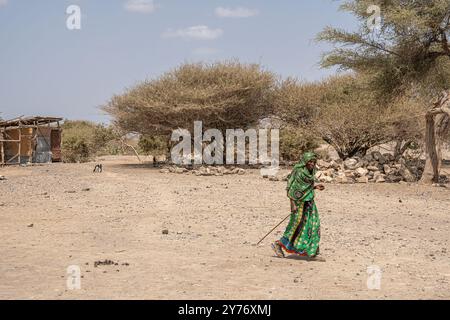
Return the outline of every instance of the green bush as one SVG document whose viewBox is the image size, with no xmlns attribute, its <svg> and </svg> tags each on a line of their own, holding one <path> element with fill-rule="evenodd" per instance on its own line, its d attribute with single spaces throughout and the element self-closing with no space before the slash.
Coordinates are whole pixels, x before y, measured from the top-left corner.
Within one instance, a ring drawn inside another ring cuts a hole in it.
<svg viewBox="0 0 450 320">
<path fill-rule="evenodd" d="M 142 135 L 139 140 L 138 144 L 138 148 L 139 152 L 147 155 L 151 154 L 152 155 L 161 155 L 166 154 L 168 149 L 167 142 L 167 138 L 163 136 L 152 136 Z"/>
<path fill-rule="evenodd" d="M 112 150 L 120 150 L 112 147 L 116 139 L 112 128 L 101 124 L 97 124 L 87 121 L 70 121 L 66 120 L 62 127 L 62 157 L 64 162 L 86 162 L 91 160 L 95 156 L 103 154 L 110 154 Z"/>
</svg>

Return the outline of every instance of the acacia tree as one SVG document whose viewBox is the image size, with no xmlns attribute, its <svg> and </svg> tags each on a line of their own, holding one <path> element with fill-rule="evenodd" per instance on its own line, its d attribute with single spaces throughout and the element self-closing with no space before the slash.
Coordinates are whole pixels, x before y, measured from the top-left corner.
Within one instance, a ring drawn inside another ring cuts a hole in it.
<svg viewBox="0 0 450 320">
<path fill-rule="evenodd" d="M 136 132 L 146 135 L 163 135 L 170 136 L 171 131 L 180 128 L 191 129 L 195 121 L 202 121 L 204 129 L 213 128 L 224 130 L 228 128 L 246 128 L 256 124 L 258 120 L 268 114 L 272 104 L 273 94 L 276 84 L 275 74 L 264 70 L 258 64 L 247 65 L 232 61 L 228 62 L 209 64 L 185 64 L 174 70 L 166 73 L 156 79 L 146 81 L 128 90 L 124 94 L 114 96 L 104 108 L 113 117 L 115 125 L 128 132 Z"/>
<path fill-rule="evenodd" d="M 419 99 L 423 100 L 439 96 L 442 91 L 450 89 L 450 47 L 448 39 L 450 35 L 450 2 L 446 0 L 351 0 L 341 5 L 341 9 L 352 13 L 359 22 L 359 30 L 350 32 L 340 29 L 328 27 L 318 35 L 318 40 L 332 42 L 335 46 L 334 50 L 324 55 L 322 62 L 323 67 L 337 66 L 343 69 L 348 69 L 369 74 L 373 77 L 373 90 L 379 92 L 379 99 L 387 101 L 395 98 L 409 90 L 413 90 Z M 426 146 L 427 162 L 422 181 L 427 182 L 437 182 L 439 178 L 439 170 L 440 164 L 439 151 L 440 141 L 448 130 L 449 116 L 446 99 L 447 94 L 443 94 L 432 106 L 426 114 Z M 381 20 L 379 26 L 372 27 L 372 9 L 374 4 L 378 5 L 381 10 Z"/>
</svg>

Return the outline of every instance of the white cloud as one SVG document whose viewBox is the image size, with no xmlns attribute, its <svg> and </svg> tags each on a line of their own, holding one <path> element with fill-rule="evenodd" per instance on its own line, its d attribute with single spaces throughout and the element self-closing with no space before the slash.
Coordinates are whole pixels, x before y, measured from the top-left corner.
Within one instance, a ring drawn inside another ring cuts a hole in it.
<svg viewBox="0 0 450 320">
<path fill-rule="evenodd" d="M 255 9 L 249 9 L 244 7 L 230 8 L 219 7 L 215 9 L 215 14 L 220 17 L 225 18 L 246 18 L 258 15 L 259 11 Z"/>
<path fill-rule="evenodd" d="M 132 12 L 143 13 L 151 13 L 155 11 L 157 7 L 154 3 L 154 1 L 152 0 L 128 0 L 124 5 L 125 10 Z"/>
<path fill-rule="evenodd" d="M 0 7 L 5 6 L 6 6 L 6 5 L 8 2 L 8 0 L 0 0 Z"/>
<path fill-rule="evenodd" d="M 168 38 L 178 38 L 202 40 L 213 40 L 220 37 L 223 33 L 223 29 L 210 29 L 208 26 L 201 25 L 197 26 L 193 26 L 188 28 L 175 30 L 170 29 L 163 33 L 161 37 Z"/>
</svg>

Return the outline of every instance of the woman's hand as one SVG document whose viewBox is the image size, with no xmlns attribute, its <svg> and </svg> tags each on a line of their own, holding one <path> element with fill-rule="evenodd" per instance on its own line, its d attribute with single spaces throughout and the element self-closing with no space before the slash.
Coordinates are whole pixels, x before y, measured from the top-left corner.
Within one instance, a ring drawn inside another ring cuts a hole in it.
<svg viewBox="0 0 450 320">
<path fill-rule="evenodd" d="M 321 184 L 316 186 L 315 185 L 314 189 L 319 189 L 317 190 L 323 191 L 325 188 L 325 186 Z"/>
</svg>

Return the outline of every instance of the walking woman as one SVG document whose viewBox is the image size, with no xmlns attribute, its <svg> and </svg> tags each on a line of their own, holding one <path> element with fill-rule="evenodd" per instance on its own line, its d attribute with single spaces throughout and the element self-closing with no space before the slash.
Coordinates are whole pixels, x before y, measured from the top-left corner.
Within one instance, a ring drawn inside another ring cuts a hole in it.
<svg viewBox="0 0 450 320">
<path fill-rule="evenodd" d="M 318 211 L 315 204 L 314 197 L 314 189 L 323 190 L 326 188 L 322 185 L 315 186 L 315 177 L 317 156 L 311 152 L 307 152 L 303 154 L 302 159 L 294 168 L 288 179 L 287 188 L 287 194 L 290 199 L 291 205 L 291 216 L 287 227 L 281 239 L 272 244 L 272 247 L 278 257 L 285 257 L 284 251 L 291 254 L 296 254 L 301 256 L 316 257 L 319 253 L 320 231 L 320 221 Z"/>
</svg>

